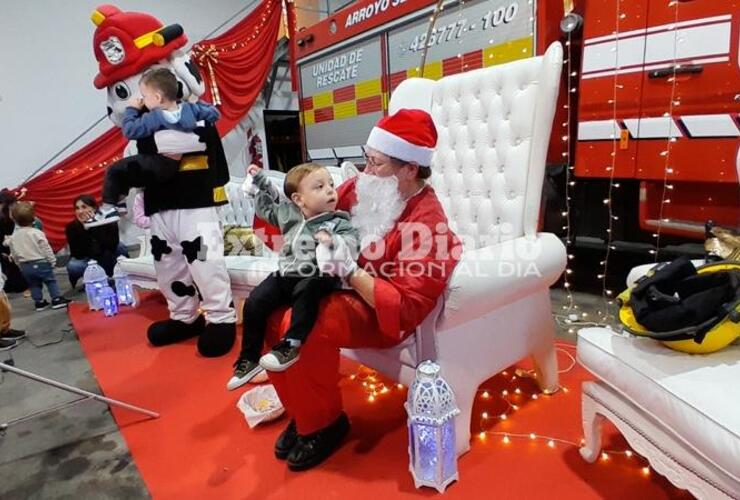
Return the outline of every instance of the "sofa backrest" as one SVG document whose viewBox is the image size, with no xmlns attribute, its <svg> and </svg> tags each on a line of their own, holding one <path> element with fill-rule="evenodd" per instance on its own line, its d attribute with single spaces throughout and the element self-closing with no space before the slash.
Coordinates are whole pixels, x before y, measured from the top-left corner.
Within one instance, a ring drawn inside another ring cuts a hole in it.
<svg viewBox="0 0 740 500">
<path fill-rule="evenodd" d="M 251 227 L 253 223 L 254 213 L 254 205 L 253 200 L 244 193 L 241 188 L 244 178 L 232 178 L 226 187 L 229 203 L 220 207 L 221 219 L 224 224 L 229 225 L 235 225 L 245 227 Z M 273 184 L 277 187 L 282 196 L 283 191 L 282 187 L 285 175 L 283 172 L 271 170 L 265 170 L 265 173 Z M 343 182 L 345 174 L 342 168 L 338 167 L 326 167 L 329 171 L 337 186 Z"/>
<path fill-rule="evenodd" d="M 436 81 L 414 78 L 403 81 L 392 94 L 389 107 L 391 113 L 403 108 L 425 109 L 430 112 L 436 124 L 439 138 L 432 162 L 432 176 L 430 180 L 445 210 L 453 230 L 463 239 L 466 249 L 478 248 L 524 235 L 535 236 L 537 229 L 546 158 L 563 65 L 562 47 L 556 42 L 541 56 L 450 76 Z"/>
</svg>

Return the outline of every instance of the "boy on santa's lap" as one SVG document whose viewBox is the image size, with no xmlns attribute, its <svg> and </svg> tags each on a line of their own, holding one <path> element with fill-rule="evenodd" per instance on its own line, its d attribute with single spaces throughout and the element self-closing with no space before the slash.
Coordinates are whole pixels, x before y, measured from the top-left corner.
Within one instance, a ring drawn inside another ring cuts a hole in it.
<svg viewBox="0 0 740 500">
<path fill-rule="evenodd" d="M 276 372 L 283 371 L 298 361 L 301 347 L 315 323 L 320 300 L 342 284 L 336 274 L 347 274 L 355 267 L 359 243 L 359 232 L 349 223 L 349 213 L 336 210 L 337 196 L 332 177 L 325 167 L 312 163 L 305 163 L 292 168 L 285 177 L 284 190 L 287 200 L 278 201 L 279 196 L 269 180 L 256 165 L 249 165 L 247 183 L 257 190 L 255 208 L 258 217 L 280 228 L 284 240 L 278 263 L 279 270 L 271 274 L 252 291 L 244 305 L 242 348 L 234 367 L 234 374 L 227 384 L 227 389 L 232 390 L 254 379 L 263 369 Z M 264 342 L 267 319 L 276 308 L 285 305 L 292 306 L 291 324 L 283 339 L 266 354 L 260 357 Z M 343 270 L 339 272 L 318 264 L 322 254 L 343 255 Z"/>
</svg>

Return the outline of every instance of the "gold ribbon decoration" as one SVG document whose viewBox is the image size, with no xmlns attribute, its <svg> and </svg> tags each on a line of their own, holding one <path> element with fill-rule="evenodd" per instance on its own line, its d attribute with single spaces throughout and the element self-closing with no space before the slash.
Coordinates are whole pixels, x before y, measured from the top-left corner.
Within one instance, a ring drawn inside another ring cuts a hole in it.
<svg viewBox="0 0 740 500">
<path fill-rule="evenodd" d="M 214 65 L 218 63 L 219 52 L 213 44 L 206 46 L 195 44 L 192 49 L 194 56 L 200 65 L 207 67 L 210 80 L 211 93 L 213 100 L 213 105 L 221 105 L 221 100 L 214 69 Z"/>
</svg>

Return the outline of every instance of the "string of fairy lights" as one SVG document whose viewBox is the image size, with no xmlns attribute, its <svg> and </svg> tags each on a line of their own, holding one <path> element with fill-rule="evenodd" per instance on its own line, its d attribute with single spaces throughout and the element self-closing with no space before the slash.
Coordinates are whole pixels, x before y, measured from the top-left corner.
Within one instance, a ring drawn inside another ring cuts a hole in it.
<svg viewBox="0 0 740 500">
<path fill-rule="evenodd" d="M 575 168 L 572 163 L 571 152 L 572 145 L 571 141 L 572 133 L 571 129 L 572 97 L 577 88 L 577 72 L 572 69 L 572 30 L 567 32 L 566 49 L 566 58 L 564 62 L 566 69 L 566 85 L 567 91 L 566 102 L 563 107 L 566 113 L 566 120 L 561 124 L 564 129 L 563 141 L 566 147 L 562 153 L 565 161 L 565 210 L 561 214 L 565 220 L 562 228 L 565 232 L 565 241 L 567 258 L 565 271 L 563 277 L 563 284 L 566 294 L 566 303 L 563 307 L 570 322 L 579 317 L 575 313 L 578 309 L 572 290 L 570 279 L 573 272 L 571 262 L 574 258 L 572 251 L 573 236 L 572 232 L 571 203 L 572 199 L 571 192 L 575 185 L 575 181 L 572 174 Z"/>
<path fill-rule="evenodd" d="M 625 87 L 619 83 L 620 65 L 620 53 L 619 49 L 621 30 L 621 23 L 627 16 L 621 10 L 622 0 L 616 0 L 614 46 L 611 50 L 614 54 L 615 68 L 613 82 L 612 97 L 608 101 L 612 110 L 612 124 L 613 128 L 611 136 L 612 148 L 610 164 L 606 167 L 609 177 L 607 196 L 603 201 L 607 208 L 608 215 L 606 233 L 606 249 L 604 258 L 599 264 L 603 266 L 601 271 L 596 278 L 601 281 L 602 289 L 603 309 L 599 311 L 600 322 L 610 325 L 612 321 L 613 315 L 611 310 L 614 303 L 613 291 L 609 289 L 607 281 L 609 264 L 611 252 L 617 248 L 613 245 L 614 222 L 620 218 L 614 214 L 614 190 L 619 188 L 620 184 L 615 181 L 618 144 L 620 140 L 620 130 L 617 119 L 618 102 L 618 91 Z"/>
<path fill-rule="evenodd" d="M 674 185 L 669 182 L 669 176 L 673 174 L 673 169 L 671 166 L 671 158 L 672 146 L 677 140 L 674 134 L 674 107 L 680 105 L 680 101 L 676 96 L 678 80 L 677 79 L 677 72 L 680 66 L 677 62 L 678 54 L 678 44 L 682 42 L 679 38 L 679 31 L 678 27 L 679 17 L 679 6 L 680 2 L 677 0 L 671 0 L 668 7 L 673 7 L 674 13 L 674 47 L 672 67 L 673 73 L 669 79 L 671 86 L 671 90 L 668 110 L 665 114 L 668 122 L 668 137 L 665 150 L 660 153 L 664 160 L 664 169 L 661 199 L 659 210 L 658 222 L 656 232 L 652 234 L 655 239 L 655 248 L 649 251 L 654 257 L 654 262 L 657 263 L 659 259 L 661 235 L 663 224 L 669 222 L 669 219 L 664 218 L 664 211 L 666 207 L 671 201 L 668 193 L 674 189 Z"/>
<path fill-rule="evenodd" d="M 476 397 L 486 408 L 477 415 L 478 430 L 472 433 L 479 442 L 483 443 L 499 437 L 501 445 L 510 446 L 514 441 L 535 442 L 544 442 L 549 449 L 556 449 L 558 445 L 579 448 L 585 445 L 584 438 L 577 442 L 571 439 L 538 432 L 515 432 L 491 429 L 496 423 L 508 421 L 514 414 L 530 403 L 553 397 L 564 397 L 571 392 L 566 386 L 561 385 L 557 394 L 542 398 L 546 395 L 537 389 L 536 381 L 532 383 L 536 376 L 533 371 L 517 368 L 512 371 L 506 369 L 487 381 L 477 392 Z M 347 378 L 360 385 L 368 403 L 375 404 L 394 392 L 398 393 L 407 389 L 404 385 L 397 383 L 386 383 L 375 370 L 362 365 Z M 576 366 L 576 360 L 569 350 L 575 348 L 572 344 L 556 343 L 556 349 L 568 359 L 568 367 L 558 370 L 560 374 L 568 373 Z M 614 456 L 634 457 L 646 464 L 647 461 L 629 449 L 621 450 L 607 450 L 601 452 L 601 461 L 606 463 Z M 646 476 L 650 475 L 650 466 L 641 464 L 641 473 Z M 505 389 L 493 390 L 489 384 L 494 384 L 498 387 L 505 385 Z M 490 408 L 501 408 L 501 404 L 505 408 L 494 411 Z"/>
</svg>

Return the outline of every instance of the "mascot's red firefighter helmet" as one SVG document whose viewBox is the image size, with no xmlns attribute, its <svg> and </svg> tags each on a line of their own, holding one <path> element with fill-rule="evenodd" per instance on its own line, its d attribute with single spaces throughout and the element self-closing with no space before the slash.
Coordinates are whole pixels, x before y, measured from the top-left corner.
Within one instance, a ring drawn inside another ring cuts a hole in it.
<svg viewBox="0 0 740 500">
<path fill-rule="evenodd" d="M 179 23 L 165 26 L 153 16 L 144 13 L 132 12 L 123 12 L 113 5 L 101 5 L 93 12 L 91 19 L 97 27 L 95 31 L 93 41 L 95 57 L 99 64 L 99 72 L 94 81 L 95 87 L 99 89 L 106 88 L 111 84 L 137 74 L 151 65 L 169 57 L 171 53 L 185 45 L 188 41 Z"/>
</svg>

